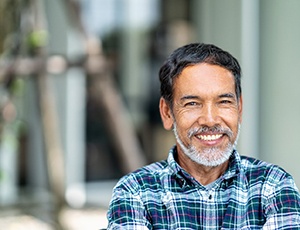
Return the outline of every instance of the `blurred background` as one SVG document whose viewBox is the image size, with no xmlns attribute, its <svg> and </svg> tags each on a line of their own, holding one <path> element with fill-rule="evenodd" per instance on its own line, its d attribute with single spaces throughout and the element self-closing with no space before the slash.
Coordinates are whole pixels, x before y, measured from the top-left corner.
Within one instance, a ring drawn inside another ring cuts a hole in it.
<svg viewBox="0 0 300 230">
<path fill-rule="evenodd" d="M 300 156 L 300 103 L 300 72 L 300 27 L 300 1 L 263 0 L 91 0 L 1 0 L 0 5 L 0 229 L 104 229 L 107 223 L 105 216 L 113 186 L 121 176 L 144 165 L 167 157 L 168 151 L 174 143 L 173 134 L 163 130 L 158 111 L 159 90 L 158 71 L 164 60 L 176 47 L 192 42 L 212 43 L 232 53 L 240 62 L 243 72 L 242 81 L 244 100 L 244 111 L 241 135 L 238 147 L 240 154 L 254 157 L 279 165 L 294 176 L 296 183 L 300 186 L 299 160 Z"/>
</svg>

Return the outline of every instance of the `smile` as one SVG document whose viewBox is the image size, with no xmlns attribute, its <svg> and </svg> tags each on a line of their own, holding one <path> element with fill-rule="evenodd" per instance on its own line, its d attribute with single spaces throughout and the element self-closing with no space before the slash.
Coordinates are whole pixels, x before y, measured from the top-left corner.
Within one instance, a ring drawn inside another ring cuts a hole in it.
<svg viewBox="0 0 300 230">
<path fill-rule="evenodd" d="M 200 140 L 211 141 L 216 140 L 222 137 L 224 135 L 222 134 L 218 134 L 214 135 L 197 135 L 197 138 L 202 139 Z"/>
</svg>

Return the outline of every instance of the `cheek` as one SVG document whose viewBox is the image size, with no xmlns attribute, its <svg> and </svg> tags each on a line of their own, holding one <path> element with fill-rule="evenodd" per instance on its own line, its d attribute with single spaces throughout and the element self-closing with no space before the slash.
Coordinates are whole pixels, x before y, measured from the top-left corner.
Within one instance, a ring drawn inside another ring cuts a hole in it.
<svg viewBox="0 0 300 230">
<path fill-rule="evenodd" d="M 237 127 L 240 122 L 239 116 L 235 115 L 237 114 L 232 114 L 232 116 L 228 116 L 225 118 L 223 120 L 227 126 L 228 126 L 233 129 L 237 129 Z"/>
<path fill-rule="evenodd" d="M 237 116 L 235 116 L 234 119 L 228 120 L 226 121 L 226 125 L 233 133 L 235 139 L 236 137 L 237 136 L 240 124 L 239 117 Z"/>
<path fill-rule="evenodd" d="M 178 124 L 178 126 L 181 126 L 183 128 L 190 128 L 199 118 L 199 112 L 193 111 L 182 111 L 178 112 L 176 117 L 176 121 Z"/>
<path fill-rule="evenodd" d="M 240 123 L 241 119 L 240 120 L 240 115 L 237 109 L 227 109 L 229 110 L 223 109 L 225 110 L 220 110 L 220 114 L 219 112 L 221 119 L 222 117 L 222 120 L 229 124 L 233 124 Z"/>
</svg>

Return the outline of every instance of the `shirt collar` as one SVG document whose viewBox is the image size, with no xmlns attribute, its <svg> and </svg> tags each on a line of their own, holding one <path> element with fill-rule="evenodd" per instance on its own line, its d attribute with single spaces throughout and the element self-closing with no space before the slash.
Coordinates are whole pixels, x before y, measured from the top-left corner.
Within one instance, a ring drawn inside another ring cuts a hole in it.
<svg viewBox="0 0 300 230">
<path fill-rule="evenodd" d="M 233 177 L 237 175 L 242 171 L 242 167 L 241 158 L 237 150 L 234 150 L 232 154 L 229 159 L 229 166 L 227 170 L 224 175 L 223 174 L 224 179 L 228 179 Z"/>
</svg>

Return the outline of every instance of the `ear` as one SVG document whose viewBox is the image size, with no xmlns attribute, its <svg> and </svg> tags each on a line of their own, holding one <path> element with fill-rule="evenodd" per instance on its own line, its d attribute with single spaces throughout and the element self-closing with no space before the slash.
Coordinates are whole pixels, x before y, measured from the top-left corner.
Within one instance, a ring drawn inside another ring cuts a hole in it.
<svg viewBox="0 0 300 230">
<path fill-rule="evenodd" d="M 238 101 L 239 105 L 238 103 L 239 108 L 238 109 L 239 117 L 239 121 L 241 124 L 242 120 L 243 106 L 243 99 L 242 94 L 239 99 L 239 103 Z"/>
<path fill-rule="evenodd" d="M 166 130 L 170 130 L 174 127 L 173 126 L 174 121 L 170 106 L 169 105 L 166 101 L 166 100 L 161 97 L 160 100 L 159 106 L 161 118 L 163 123 L 163 125 Z"/>
</svg>

